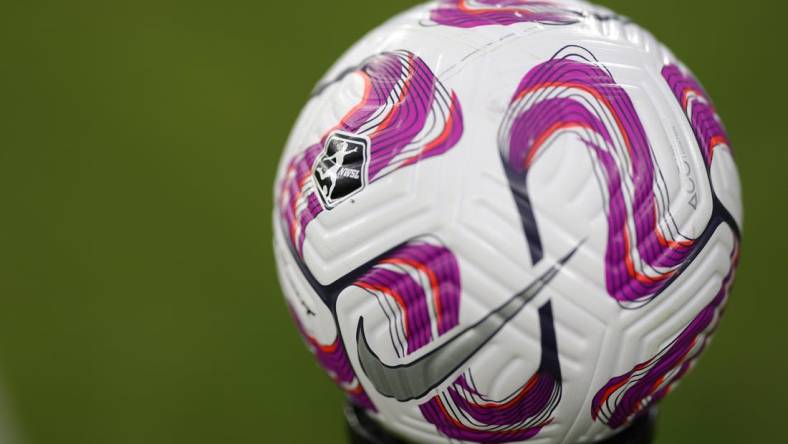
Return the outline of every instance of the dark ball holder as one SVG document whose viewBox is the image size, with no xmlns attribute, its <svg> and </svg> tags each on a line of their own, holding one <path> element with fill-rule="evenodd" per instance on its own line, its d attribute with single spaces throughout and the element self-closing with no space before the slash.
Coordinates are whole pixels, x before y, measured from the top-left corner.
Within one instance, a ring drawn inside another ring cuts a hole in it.
<svg viewBox="0 0 788 444">
<path fill-rule="evenodd" d="M 351 444 L 409 444 L 385 431 L 382 427 L 369 417 L 363 410 L 349 403 L 345 408 L 345 412 Z M 643 415 L 638 419 L 627 429 L 607 440 L 597 443 L 600 444 L 652 444 L 654 439 L 657 411 L 653 410 L 647 414 Z"/>
</svg>

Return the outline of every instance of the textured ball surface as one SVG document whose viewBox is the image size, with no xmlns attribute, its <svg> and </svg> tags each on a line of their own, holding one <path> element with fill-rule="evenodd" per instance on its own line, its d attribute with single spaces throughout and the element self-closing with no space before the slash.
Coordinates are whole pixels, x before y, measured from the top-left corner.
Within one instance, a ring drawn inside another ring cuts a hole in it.
<svg viewBox="0 0 788 444">
<path fill-rule="evenodd" d="M 424 4 L 394 18 L 353 46 L 317 85 L 290 135 L 279 169 L 275 192 L 274 237 L 280 279 L 293 320 L 320 364 L 351 400 L 394 433 L 414 442 L 519 442 L 560 443 L 596 442 L 620 431 L 671 391 L 706 348 L 723 312 L 738 260 L 742 211 L 739 181 L 727 133 L 710 99 L 691 72 L 645 30 L 610 11 L 581 1 L 445 0 Z"/>
</svg>

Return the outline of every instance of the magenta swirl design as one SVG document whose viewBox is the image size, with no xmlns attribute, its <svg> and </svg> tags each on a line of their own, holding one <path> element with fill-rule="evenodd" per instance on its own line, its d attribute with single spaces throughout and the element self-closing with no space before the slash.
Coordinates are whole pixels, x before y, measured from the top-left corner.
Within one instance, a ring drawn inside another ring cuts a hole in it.
<svg viewBox="0 0 788 444">
<path fill-rule="evenodd" d="M 525 183 L 528 172 L 543 152 L 561 138 L 571 137 L 581 142 L 592 155 L 598 166 L 595 171 L 604 189 L 608 222 L 608 242 L 605 258 L 605 276 L 608 293 L 623 306 L 633 309 L 646 304 L 666 288 L 694 257 L 697 242 L 681 234 L 671 214 L 667 189 L 653 156 L 646 133 L 631 99 L 606 68 L 596 61 L 593 54 L 580 47 L 572 46 L 563 49 L 550 60 L 532 69 L 522 80 L 515 93 L 501 128 L 499 139 L 502 159 L 520 211 L 533 256 L 540 250 L 536 221 L 531 210 Z"/>
<path fill-rule="evenodd" d="M 399 51 L 376 55 L 328 84 L 333 84 L 349 75 L 359 76 L 365 85 L 361 101 L 343 116 L 334 128 L 326 132 L 320 140 L 292 159 L 289 163 L 279 187 L 278 207 L 281 221 L 287 237 L 298 253 L 302 257 L 307 225 L 325 210 L 316 194 L 316 189 L 311 177 L 315 161 L 329 137 L 337 130 L 368 138 L 370 145 L 370 155 L 368 171 L 369 183 L 422 160 L 444 154 L 458 143 L 463 133 L 463 119 L 460 103 L 456 95 L 445 88 L 422 59 L 407 51 Z M 327 89 L 327 84 L 318 88 L 318 94 Z"/>
<path fill-rule="evenodd" d="M 538 22 L 544 24 L 566 25 L 578 22 L 580 18 L 580 13 L 570 10 L 567 6 L 555 1 L 517 0 L 440 0 L 437 5 L 431 12 L 431 20 L 440 25 L 463 28 L 471 28 L 495 25 L 510 25 L 518 23 Z"/>
<path fill-rule="evenodd" d="M 552 314 L 552 305 L 548 303 L 539 310 L 541 333 L 542 354 L 538 370 L 519 388 L 501 399 L 495 399 L 482 393 L 475 384 L 472 372 L 469 368 L 460 376 L 449 387 L 419 406 L 423 416 L 447 437 L 465 441 L 492 443 L 501 443 L 528 440 L 538 435 L 544 427 L 552 423 L 554 419 L 552 415 L 561 400 L 562 390 L 562 380 Z"/>
<path fill-rule="evenodd" d="M 723 314 L 739 261 L 740 236 L 739 227 L 718 199 L 712 187 L 714 210 L 709 226 L 702 237 L 707 239 L 721 223 L 727 223 L 734 234 L 734 246 L 731 255 L 731 268 L 715 297 L 675 339 L 652 358 L 635 366 L 631 371 L 611 379 L 594 397 L 591 410 L 592 417 L 615 429 L 628 424 L 652 405 L 666 396 L 697 360 L 710 340 Z M 698 82 L 675 65 L 668 64 L 662 70 L 663 77 L 674 93 L 692 128 L 708 169 L 712 166 L 715 149 L 722 147 L 731 150 L 729 140 L 719 117 L 708 96 Z M 707 243 L 701 239 L 699 243 L 703 246 Z"/>
<path fill-rule="evenodd" d="M 361 270 L 350 286 L 363 290 L 376 298 L 388 320 L 393 346 L 399 357 L 414 352 L 459 324 L 459 310 L 461 286 L 458 262 L 452 252 L 433 239 L 417 239 L 391 251 Z M 299 331 L 320 365 L 357 406 L 374 411 L 375 407 L 357 377 L 340 334 L 331 344 L 322 344 L 306 331 L 295 310 L 290 310 Z M 341 292 L 345 287 L 335 290 Z"/>
<path fill-rule="evenodd" d="M 731 150 L 729 139 L 721 120 L 709 96 L 697 80 L 689 74 L 685 74 L 677 65 L 669 64 L 663 68 L 662 75 L 670 87 L 688 118 L 692 126 L 708 168 L 710 168 L 713 160 L 715 149 L 722 147 Z"/>
<path fill-rule="evenodd" d="M 594 420 L 601 421 L 611 428 L 616 429 L 628 424 L 641 414 L 647 411 L 649 407 L 666 396 L 678 382 L 690 369 L 707 346 L 721 319 L 735 275 L 739 255 L 738 243 L 731 257 L 732 267 L 714 298 L 680 334 L 654 357 L 637 365 L 627 373 L 611 379 L 595 396 L 592 402 L 591 413 Z"/>
<path fill-rule="evenodd" d="M 305 240 L 307 226 L 313 220 L 324 210 L 317 196 L 311 179 L 313 165 L 322 148 L 320 144 L 314 144 L 304 152 L 294 157 L 290 162 L 279 188 L 278 208 L 282 226 L 286 231 L 287 239 L 296 250 L 299 256 L 303 256 L 303 244 Z"/>
<path fill-rule="evenodd" d="M 353 284 L 375 296 L 388 320 L 394 348 L 399 357 L 406 356 L 420 349 L 450 330 L 459 323 L 459 310 L 461 289 L 459 267 L 456 259 L 450 251 L 444 247 L 423 241 L 415 241 L 404 246 L 377 262 L 375 266 Z"/>
<path fill-rule="evenodd" d="M 387 317 L 393 347 L 398 357 L 405 357 L 421 349 L 459 325 L 459 313 L 461 290 L 459 266 L 454 255 L 434 240 L 423 239 L 414 241 L 388 254 L 353 284 L 376 297 L 383 312 Z M 469 370 L 458 378 L 452 385 L 420 406 L 425 419 L 434 424 L 441 433 L 452 438 L 485 442 L 508 442 L 526 439 L 536 435 L 551 420 L 550 415 L 560 400 L 560 372 L 556 358 L 543 358 L 542 367 L 520 388 L 502 400 L 491 400 L 479 391 Z M 543 355 L 557 357 L 554 333 L 550 330 L 545 335 L 546 345 Z M 551 312 L 548 307 L 550 321 L 552 326 Z"/>
<path fill-rule="evenodd" d="M 451 438 L 474 442 L 497 443 L 523 441 L 535 437 L 544 427 L 552 422 L 551 414 L 559 403 L 561 393 L 560 384 L 551 373 L 541 371 L 536 373 L 520 388 L 508 396 L 500 400 L 494 400 L 482 394 L 473 382 L 472 374 L 468 372 L 460 377 L 443 393 L 419 407 L 426 419 L 437 427 L 440 432 Z"/>
<path fill-rule="evenodd" d="M 308 333 L 305 329 L 294 309 L 289 306 L 291 315 L 298 329 L 308 348 L 312 352 L 319 364 L 326 372 L 340 389 L 344 391 L 351 400 L 358 406 L 373 411 L 377 410 L 360 383 L 352 366 L 340 336 L 331 344 L 322 344 Z"/>
</svg>

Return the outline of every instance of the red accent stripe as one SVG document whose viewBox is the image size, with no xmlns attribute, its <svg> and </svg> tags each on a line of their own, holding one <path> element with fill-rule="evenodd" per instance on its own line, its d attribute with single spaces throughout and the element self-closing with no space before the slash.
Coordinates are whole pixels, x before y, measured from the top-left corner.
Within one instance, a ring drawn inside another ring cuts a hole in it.
<svg viewBox="0 0 788 444">
<path fill-rule="evenodd" d="M 378 291 L 383 293 L 393 298 L 400 307 L 405 315 L 402 317 L 404 326 L 406 332 L 408 332 L 407 310 L 407 306 L 401 296 L 390 288 L 384 286 L 376 285 L 369 284 L 365 282 L 358 282 L 354 285 L 356 285 L 367 290 L 374 291 Z"/>
<path fill-rule="evenodd" d="M 407 265 L 420 271 L 427 275 L 433 295 L 433 301 L 438 323 L 440 323 L 442 310 L 441 308 L 440 293 L 440 288 L 438 280 L 433 271 L 424 264 L 416 261 L 402 258 L 388 258 L 381 261 L 381 263 L 385 263 L 399 265 Z"/>
<path fill-rule="evenodd" d="M 393 107 L 391 111 L 383 122 L 378 127 L 372 137 L 379 134 L 390 125 L 395 115 L 398 113 L 399 109 L 405 101 L 406 97 L 409 93 L 412 81 L 413 81 L 415 69 L 413 67 L 413 56 L 408 54 L 408 64 L 406 78 L 397 102 Z"/>
</svg>

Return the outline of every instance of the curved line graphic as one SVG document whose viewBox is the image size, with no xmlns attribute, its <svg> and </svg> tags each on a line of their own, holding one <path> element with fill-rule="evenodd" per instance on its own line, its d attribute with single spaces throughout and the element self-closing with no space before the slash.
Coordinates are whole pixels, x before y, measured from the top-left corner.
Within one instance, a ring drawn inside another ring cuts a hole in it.
<svg viewBox="0 0 788 444">
<path fill-rule="evenodd" d="M 553 280 L 563 267 L 574 255 L 579 245 L 535 281 L 508 301 L 476 323 L 468 327 L 428 354 L 410 363 L 398 365 L 386 365 L 371 348 L 365 334 L 363 317 L 359 320 L 356 336 L 358 347 L 358 356 L 362 369 L 378 392 L 385 396 L 404 402 L 422 398 L 450 377 L 482 347 L 488 342 Z"/>
</svg>

